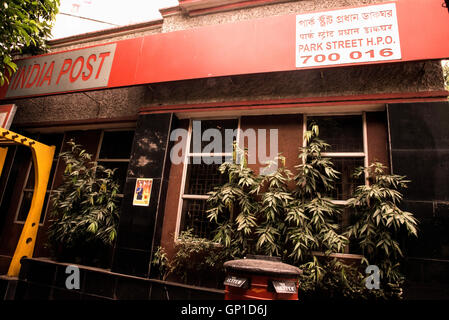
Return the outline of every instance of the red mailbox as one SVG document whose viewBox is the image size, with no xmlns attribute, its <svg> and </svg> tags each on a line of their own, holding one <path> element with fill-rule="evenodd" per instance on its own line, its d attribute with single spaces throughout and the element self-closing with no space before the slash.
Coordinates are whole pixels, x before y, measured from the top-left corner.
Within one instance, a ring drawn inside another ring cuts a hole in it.
<svg viewBox="0 0 449 320">
<path fill-rule="evenodd" d="M 298 300 L 298 289 L 299 283 L 298 278 L 302 271 L 298 268 L 281 262 L 280 258 L 263 256 L 248 256 L 244 259 L 234 260 L 225 262 L 224 266 L 226 270 L 225 289 L 225 300 Z"/>
</svg>

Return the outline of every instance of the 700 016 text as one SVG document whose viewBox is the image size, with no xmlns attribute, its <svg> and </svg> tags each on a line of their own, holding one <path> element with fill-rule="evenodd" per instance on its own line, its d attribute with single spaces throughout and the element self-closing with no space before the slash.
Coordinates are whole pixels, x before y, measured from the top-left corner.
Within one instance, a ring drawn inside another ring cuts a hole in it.
<svg viewBox="0 0 449 320">
<path fill-rule="evenodd" d="M 394 52 L 391 48 L 384 48 L 379 50 L 359 51 L 353 51 L 345 54 L 349 55 L 342 60 L 350 62 L 357 61 L 363 58 L 363 60 L 369 59 L 367 61 L 387 58 L 393 56 Z M 322 64 L 331 63 L 339 63 L 343 56 L 339 53 L 335 52 L 336 53 L 324 54 L 308 55 L 300 56 L 303 65 L 306 65 L 311 62 L 315 63 L 324 63 Z"/>
</svg>

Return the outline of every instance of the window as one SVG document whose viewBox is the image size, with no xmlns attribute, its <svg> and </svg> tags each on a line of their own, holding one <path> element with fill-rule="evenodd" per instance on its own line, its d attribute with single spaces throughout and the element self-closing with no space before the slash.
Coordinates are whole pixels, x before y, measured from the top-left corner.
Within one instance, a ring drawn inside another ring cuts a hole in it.
<svg viewBox="0 0 449 320">
<path fill-rule="evenodd" d="M 180 232 L 192 229 L 195 236 L 212 239 L 212 232 L 216 226 L 208 220 L 206 210 L 207 210 L 206 201 L 208 197 L 207 193 L 215 187 L 225 183 L 225 177 L 220 174 L 218 170 L 221 163 L 232 159 L 232 139 L 225 140 L 225 129 L 237 130 L 239 123 L 239 119 L 225 119 L 223 120 L 207 120 L 196 122 L 200 120 L 192 120 L 190 123 L 187 141 L 188 148 L 184 164 L 181 192 L 178 215 L 179 219 L 177 234 L 178 236 Z M 221 152 L 204 153 L 203 150 L 208 150 L 207 145 L 212 142 L 204 133 L 208 129 L 214 129 L 219 131 L 222 137 Z M 201 142 L 196 141 L 194 145 L 201 146 L 201 150 L 194 150 L 193 135 L 196 139 L 203 138 Z M 196 129 L 201 125 L 201 130 L 192 135 L 194 124 Z M 235 140 L 239 138 L 234 136 Z"/>
<path fill-rule="evenodd" d="M 102 130 L 99 144 L 94 155 L 97 162 L 107 168 L 111 169 L 116 168 L 115 177 L 120 186 L 118 197 L 123 197 L 122 193 L 126 179 L 127 171 L 134 135 L 134 131 L 129 129 L 124 129 L 120 130 Z M 44 222 L 46 214 L 50 206 L 50 199 L 53 188 L 56 188 L 55 175 L 64 138 L 64 133 L 59 133 L 55 134 L 40 134 L 36 140 L 48 145 L 55 145 L 56 148 L 47 189 L 40 221 L 41 225 Z M 20 203 L 16 216 L 15 223 L 24 223 L 30 208 L 34 189 L 34 168 L 31 157 L 31 151 L 27 151 L 29 162 L 24 187 L 21 194 Z"/>
<path fill-rule="evenodd" d="M 98 163 L 99 164 L 108 169 L 116 169 L 114 176 L 120 187 L 118 196 L 123 197 L 123 190 L 126 180 L 128 166 L 133 142 L 134 132 L 133 130 L 125 130 L 103 131 L 101 136 L 96 158 Z"/>
<path fill-rule="evenodd" d="M 341 173 L 336 183 L 332 192 L 329 196 L 335 200 L 334 203 L 344 205 L 347 199 L 351 197 L 356 187 L 366 182 L 364 177 L 356 179 L 352 176 L 356 167 L 367 166 L 366 122 L 365 114 L 358 114 L 356 115 L 347 115 L 323 116 L 319 115 L 315 116 L 304 116 L 304 122 L 308 128 L 311 123 L 316 123 L 319 127 L 319 137 L 331 146 L 321 155 L 331 158 L 335 169 Z M 344 207 L 340 222 L 341 229 L 349 225 L 351 217 L 351 210 Z M 350 243 L 345 252 L 357 253 L 359 250 L 358 244 Z"/>
<path fill-rule="evenodd" d="M 335 184 L 335 188 L 330 196 L 341 203 L 350 198 L 356 186 L 364 183 L 364 179 L 356 179 L 352 177 L 355 168 L 365 166 L 366 156 L 365 131 L 365 116 L 361 115 L 325 116 L 305 116 L 305 123 L 308 129 L 312 123 L 316 123 L 319 127 L 319 137 L 331 146 L 323 152 L 322 155 L 330 158 L 334 164 L 335 169 L 341 173 L 340 178 Z"/>
<path fill-rule="evenodd" d="M 56 147 L 47 188 L 46 194 L 44 199 L 43 210 L 40 218 L 40 222 L 42 225 L 49 206 L 49 199 L 53 188 L 55 172 L 56 170 L 64 136 L 63 132 L 55 134 L 40 134 L 36 140 L 47 145 L 53 145 Z M 16 217 L 15 221 L 19 223 L 25 222 L 28 212 L 29 212 L 32 200 L 34 187 L 34 167 L 31 155 L 31 152 L 28 148 L 29 158 L 27 172 L 26 182 L 22 191 L 19 208 Z"/>
</svg>

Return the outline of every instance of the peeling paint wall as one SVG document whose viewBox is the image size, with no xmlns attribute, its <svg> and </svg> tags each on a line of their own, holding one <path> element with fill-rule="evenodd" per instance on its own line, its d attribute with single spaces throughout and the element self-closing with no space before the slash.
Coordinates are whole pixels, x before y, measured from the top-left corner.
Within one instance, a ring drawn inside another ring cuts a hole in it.
<svg viewBox="0 0 449 320">
<path fill-rule="evenodd" d="M 151 85 L 151 94 L 150 105 L 164 105 L 215 102 L 230 101 L 261 100 L 269 100 L 314 97 L 363 95 L 368 94 L 408 92 L 420 92 L 444 89 L 440 61 L 424 61 L 347 67 L 258 74 L 183 81 Z"/>
<path fill-rule="evenodd" d="M 14 124 L 80 120 L 96 119 L 103 118 L 121 118 L 125 117 L 136 116 L 139 109 L 147 98 L 148 90 L 145 86 L 134 87 L 102 90 L 82 92 L 14 100 L 9 103 L 14 103 L 18 106 L 14 122 Z"/>
<path fill-rule="evenodd" d="M 165 17 L 162 29 L 162 33 L 195 28 L 209 25 L 229 23 L 272 16 L 319 11 L 355 6 L 368 5 L 386 2 L 390 0 L 300 0 L 295 1 L 255 7 L 203 15 L 195 17 L 189 17 L 181 14 Z"/>
</svg>

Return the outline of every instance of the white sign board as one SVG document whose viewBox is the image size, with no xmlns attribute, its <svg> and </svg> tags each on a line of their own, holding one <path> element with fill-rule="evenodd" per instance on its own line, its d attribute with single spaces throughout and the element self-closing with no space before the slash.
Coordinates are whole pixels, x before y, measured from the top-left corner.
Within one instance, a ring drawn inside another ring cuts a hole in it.
<svg viewBox="0 0 449 320">
<path fill-rule="evenodd" d="M 401 51 L 395 2 L 384 4 L 355 8 L 299 15 L 296 16 L 296 67 L 299 68 L 368 62 L 401 59 Z"/>
<path fill-rule="evenodd" d="M 288 293 L 293 294 L 297 292 L 297 288 L 295 282 L 289 281 L 272 281 L 274 289 L 275 289 L 276 293 Z"/>
<path fill-rule="evenodd" d="M 248 280 L 247 278 L 243 278 L 232 276 L 227 276 L 223 284 L 234 287 L 240 287 L 238 288 L 244 287 L 247 283 L 248 285 Z"/>
</svg>

